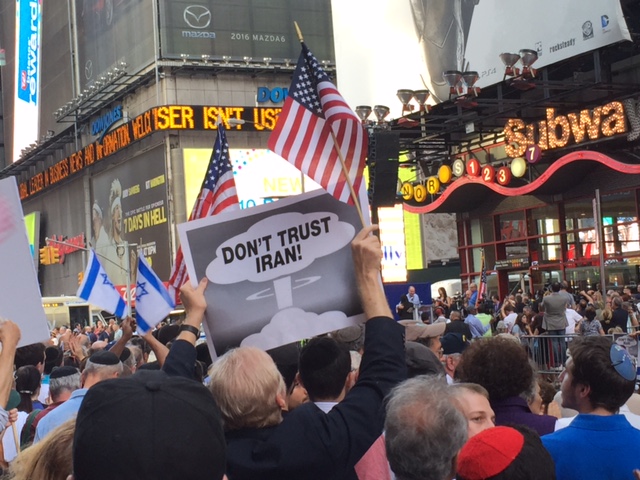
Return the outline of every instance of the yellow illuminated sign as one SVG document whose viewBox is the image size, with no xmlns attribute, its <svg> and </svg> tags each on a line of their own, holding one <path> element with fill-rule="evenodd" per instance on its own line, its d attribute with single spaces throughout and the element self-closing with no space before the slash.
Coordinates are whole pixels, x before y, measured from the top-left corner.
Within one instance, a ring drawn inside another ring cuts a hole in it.
<svg viewBox="0 0 640 480">
<path fill-rule="evenodd" d="M 219 116 L 227 130 L 269 131 L 274 129 L 277 119 L 282 108 L 260 107 L 168 105 L 155 107 L 137 116 L 131 120 L 106 133 L 102 137 L 67 157 L 27 177 L 19 183 L 20 198 L 24 200 L 72 176 L 95 163 L 128 147 L 133 143 L 158 131 L 179 130 L 217 130 L 216 121 Z"/>
<path fill-rule="evenodd" d="M 546 119 L 528 125 L 521 119 L 509 119 L 504 127 L 505 143 L 505 148 L 507 155 L 513 158 L 523 156 L 529 146 L 537 144 L 541 150 L 546 150 L 564 147 L 572 140 L 577 144 L 589 140 L 599 140 L 601 136 L 608 137 L 626 132 L 625 108 L 622 102 L 614 101 L 603 106 L 599 106 L 591 110 L 587 109 L 562 115 L 556 115 L 556 110 L 552 108 L 546 108 Z"/>
<path fill-rule="evenodd" d="M 245 208 L 272 202 L 277 199 L 318 189 L 319 185 L 308 177 L 304 175 L 289 162 L 276 154 L 266 149 L 230 149 L 229 155 L 231 160 L 238 197 L 241 208 Z M 211 154 L 211 149 L 183 149 L 186 211 L 190 212 L 201 186 Z"/>
</svg>

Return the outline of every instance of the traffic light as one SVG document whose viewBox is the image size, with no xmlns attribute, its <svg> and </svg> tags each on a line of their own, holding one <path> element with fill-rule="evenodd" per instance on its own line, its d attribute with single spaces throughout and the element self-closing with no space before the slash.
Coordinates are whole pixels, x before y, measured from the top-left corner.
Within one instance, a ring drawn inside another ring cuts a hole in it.
<svg viewBox="0 0 640 480">
<path fill-rule="evenodd" d="M 48 246 L 42 247 L 44 248 L 39 249 L 40 259 L 40 263 L 43 265 L 49 265 L 51 264 L 50 255 L 50 251 Z"/>
<path fill-rule="evenodd" d="M 60 258 L 59 254 L 59 250 L 57 247 L 49 246 L 50 254 L 50 260 L 51 264 L 55 264 L 59 263 Z"/>
<path fill-rule="evenodd" d="M 78 275 L 78 285 L 80 286 L 82 284 L 84 276 L 84 272 L 79 272 Z"/>
</svg>

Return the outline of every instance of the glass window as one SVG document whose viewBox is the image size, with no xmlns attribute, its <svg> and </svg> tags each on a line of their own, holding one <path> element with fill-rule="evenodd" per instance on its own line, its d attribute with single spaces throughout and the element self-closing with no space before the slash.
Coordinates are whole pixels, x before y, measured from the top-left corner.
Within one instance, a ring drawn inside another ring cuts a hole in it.
<svg viewBox="0 0 640 480">
<path fill-rule="evenodd" d="M 561 252 L 560 235 L 550 235 L 538 238 L 538 244 L 536 247 L 538 254 L 538 261 L 545 263 L 552 263 L 561 260 Z"/>
<path fill-rule="evenodd" d="M 473 219 L 470 221 L 471 235 L 471 243 L 475 245 L 480 244 L 494 242 L 495 240 L 494 234 L 493 219 L 492 215 L 478 219 Z"/>
<path fill-rule="evenodd" d="M 627 191 L 610 194 L 601 195 L 601 210 L 603 218 L 603 222 L 606 224 L 605 218 L 610 224 L 617 223 L 623 223 L 637 220 L 636 214 L 635 197 L 635 191 Z"/>
<path fill-rule="evenodd" d="M 584 267 L 568 268 L 565 272 L 565 278 L 569 283 L 574 293 L 582 291 L 595 290 L 599 287 L 600 279 L 599 267 L 591 266 Z"/>
<path fill-rule="evenodd" d="M 506 255 L 506 259 L 517 258 L 524 258 L 529 256 L 527 245 L 526 241 L 520 241 L 516 242 L 510 242 L 505 245 Z"/>
<path fill-rule="evenodd" d="M 500 234 L 500 240 L 509 240 L 527 237 L 526 227 L 524 211 L 515 212 L 499 215 Z"/>
<path fill-rule="evenodd" d="M 573 230 L 593 227 L 593 208 L 592 199 L 582 199 L 565 203 L 565 208 L 566 226 L 567 230 Z"/>
<path fill-rule="evenodd" d="M 559 233 L 560 231 L 560 226 L 558 209 L 557 205 L 548 205 L 536 208 L 535 208 L 530 211 L 531 224 L 530 229 L 531 235 L 545 235 Z"/>
</svg>

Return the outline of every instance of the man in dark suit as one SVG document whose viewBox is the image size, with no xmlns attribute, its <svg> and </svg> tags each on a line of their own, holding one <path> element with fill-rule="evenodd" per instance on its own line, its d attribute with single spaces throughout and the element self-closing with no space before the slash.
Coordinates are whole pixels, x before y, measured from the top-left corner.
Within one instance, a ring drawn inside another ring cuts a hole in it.
<svg viewBox="0 0 640 480">
<path fill-rule="evenodd" d="M 228 448 L 227 455 L 227 475 L 235 480 L 254 479 L 269 480 L 304 479 L 356 479 L 354 466 L 382 432 L 384 420 L 383 400 L 392 387 L 406 378 L 403 327 L 394 322 L 379 279 L 381 252 L 379 239 L 371 233 L 378 227 L 365 227 L 352 241 L 352 250 L 358 288 L 367 320 L 364 350 L 358 381 L 342 401 L 326 414 L 313 403 L 306 403 L 283 416 L 286 407 L 284 384 L 270 357 L 257 349 L 241 347 L 225 354 L 212 366 L 210 388 L 222 412 L 225 425 Z"/>
</svg>

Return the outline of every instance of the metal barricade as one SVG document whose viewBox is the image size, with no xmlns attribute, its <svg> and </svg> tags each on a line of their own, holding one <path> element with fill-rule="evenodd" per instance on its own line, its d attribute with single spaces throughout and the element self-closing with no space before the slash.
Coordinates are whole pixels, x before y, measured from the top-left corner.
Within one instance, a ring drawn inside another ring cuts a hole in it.
<svg viewBox="0 0 640 480">
<path fill-rule="evenodd" d="M 562 372 L 568 356 L 570 355 L 571 342 L 577 337 L 582 337 L 576 334 L 554 335 L 541 334 L 543 335 L 525 336 L 519 336 L 521 342 L 536 365 L 539 373 L 545 375 L 548 379 L 554 383 L 558 383 L 558 377 Z M 605 335 L 613 342 L 614 340 L 613 335 Z"/>
</svg>

